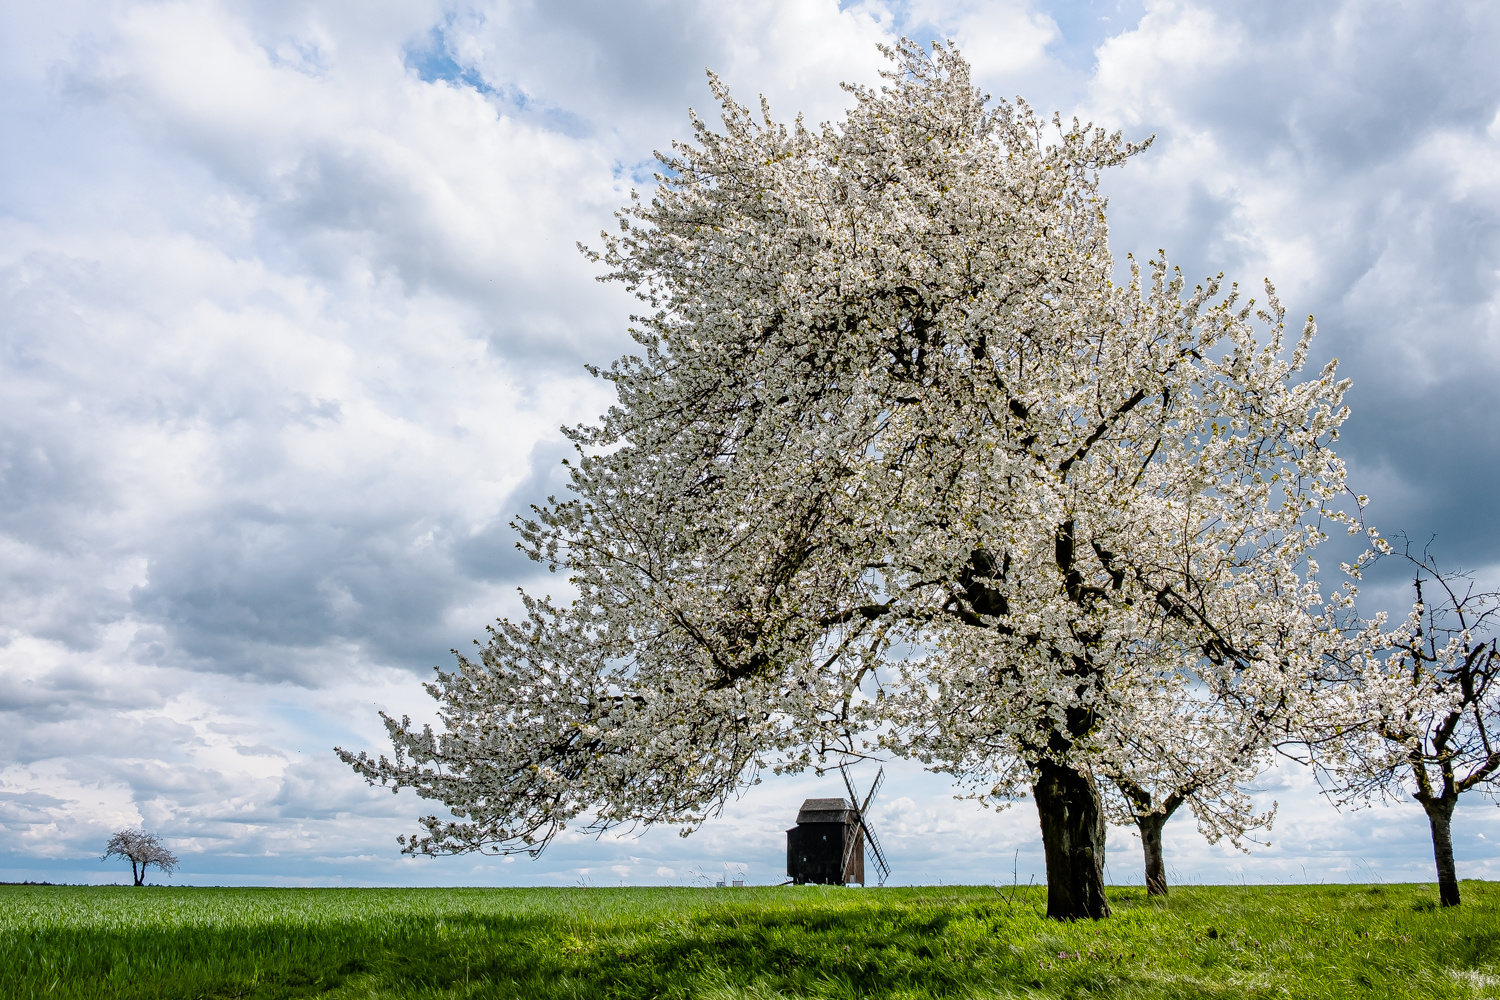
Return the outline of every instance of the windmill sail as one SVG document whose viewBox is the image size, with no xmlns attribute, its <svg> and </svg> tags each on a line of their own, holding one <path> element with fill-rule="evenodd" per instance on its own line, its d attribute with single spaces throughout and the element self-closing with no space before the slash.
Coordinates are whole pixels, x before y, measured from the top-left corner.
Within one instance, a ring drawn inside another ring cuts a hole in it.
<svg viewBox="0 0 1500 1000">
<path fill-rule="evenodd" d="M 869 792 L 864 798 L 862 804 L 846 768 L 841 765 L 840 770 L 850 796 L 850 802 L 855 810 L 855 818 L 862 833 L 863 838 L 851 838 L 845 852 L 844 866 L 846 871 L 852 854 L 862 840 L 879 874 L 877 884 L 882 886 L 890 874 L 890 868 L 877 838 L 866 820 L 866 812 L 883 782 L 884 776 L 883 766 L 878 772 Z"/>
</svg>

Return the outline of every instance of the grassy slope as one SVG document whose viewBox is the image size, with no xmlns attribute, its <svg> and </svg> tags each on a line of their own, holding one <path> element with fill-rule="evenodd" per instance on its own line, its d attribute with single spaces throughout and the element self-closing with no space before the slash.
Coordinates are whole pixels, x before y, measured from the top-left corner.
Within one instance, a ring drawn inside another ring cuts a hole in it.
<svg viewBox="0 0 1500 1000">
<path fill-rule="evenodd" d="M 813 887 L 728 890 L 680 889 L 344 890 L 0 887 L 0 997 L 174 998 L 387 997 L 891 997 L 1425 997 L 1500 995 L 1500 886 L 1467 881 L 1458 911 L 1437 910 L 1433 889 L 1424 886 L 1250 887 L 1178 888 L 1166 906 L 1147 901 L 1140 889 L 1113 890 L 1114 918 L 1065 926 L 1043 918 L 1041 890 L 977 888 L 846 890 Z"/>
</svg>

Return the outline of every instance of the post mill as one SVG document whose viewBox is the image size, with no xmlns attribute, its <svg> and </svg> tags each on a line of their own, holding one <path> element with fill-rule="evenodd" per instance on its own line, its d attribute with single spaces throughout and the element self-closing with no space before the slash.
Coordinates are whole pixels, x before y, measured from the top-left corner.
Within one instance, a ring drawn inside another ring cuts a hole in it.
<svg viewBox="0 0 1500 1000">
<path fill-rule="evenodd" d="M 879 843 L 866 818 L 867 811 L 883 780 L 883 767 L 862 802 L 846 769 L 841 766 L 840 771 L 850 798 L 812 798 L 805 800 L 797 815 L 796 826 L 787 831 L 788 875 L 795 884 L 866 884 L 866 853 L 878 875 L 878 884 L 883 885 L 889 874 L 889 867 Z"/>
</svg>

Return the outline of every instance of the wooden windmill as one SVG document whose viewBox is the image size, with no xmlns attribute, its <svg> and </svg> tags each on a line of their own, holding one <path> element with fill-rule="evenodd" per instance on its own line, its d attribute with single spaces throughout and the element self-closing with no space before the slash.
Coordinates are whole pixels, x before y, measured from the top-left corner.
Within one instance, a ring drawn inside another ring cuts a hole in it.
<svg viewBox="0 0 1500 1000">
<path fill-rule="evenodd" d="M 797 816 L 797 825 L 787 831 L 788 875 L 796 885 L 810 883 L 844 885 L 851 883 L 866 884 L 865 861 L 867 852 L 878 877 L 877 884 L 883 885 L 889 874 L 889 866 L 878 841 L 866 818 L 868 809 L 883 780 L 883 767 L 878 773 L 867 795 L 861 800 L 845 767 L 841 766 L 840 771 L 850 798 L 818 798 L 805 800 Z"/>
</svg>

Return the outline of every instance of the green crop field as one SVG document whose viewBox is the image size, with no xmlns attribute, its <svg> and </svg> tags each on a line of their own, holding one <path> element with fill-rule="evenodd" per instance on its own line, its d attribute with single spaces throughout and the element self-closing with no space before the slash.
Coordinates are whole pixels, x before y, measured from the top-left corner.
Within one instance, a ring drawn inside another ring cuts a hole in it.
<svg viewBox="0 0 1500 1000">
<path fill-rule="evenodd" d="M 1500 888 L 1466 881 L 1462 908 L 1442 911 L 1431 886 L 1177 887 L 1168 902 L 1148 901 L 1140 889 L 1113 890 L 1114 916 L 1104 922 L 1064 925 L 1044 919 L 1042 890 L 979 887 L 869 890 L 804 887 L 733 889 L 254 889 L 0 886 L 0 998 L 485 998 L 1060 997 L 1500 997 Z"/>
</svg>

